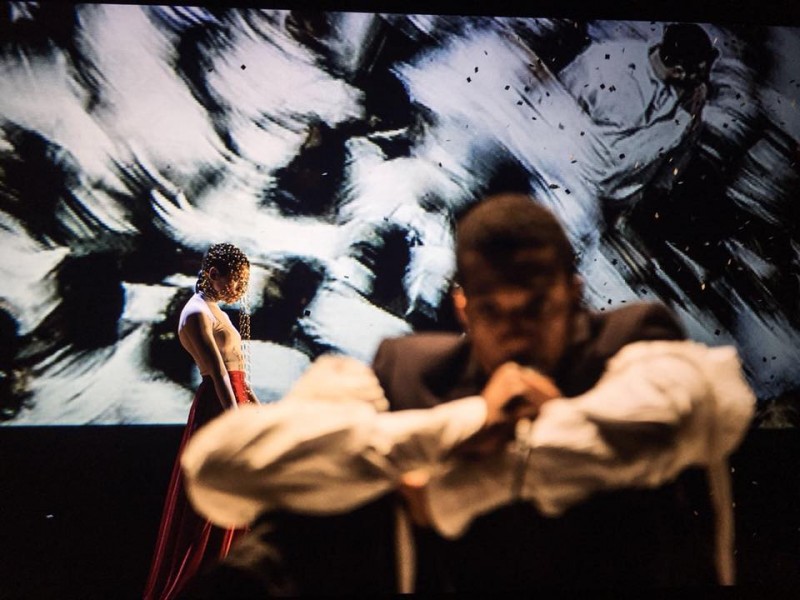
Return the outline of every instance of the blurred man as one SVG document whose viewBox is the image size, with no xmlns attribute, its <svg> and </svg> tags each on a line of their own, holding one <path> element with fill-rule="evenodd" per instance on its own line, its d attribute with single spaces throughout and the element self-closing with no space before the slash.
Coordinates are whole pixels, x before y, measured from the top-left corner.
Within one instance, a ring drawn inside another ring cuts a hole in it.
<svg viewBox="0 0 800 600">
<path fill-rule="evenodd" d="M 509 367 L 509 363 L 531 367 L 549 379 L 566 398 L 587 394 L 596 386 L 610 359 L 632 343 L 653 340 L 682 340 L 683 332 L 669 312 L 661 305 L 639 303 L 603 312 L 589 312 L 581 304 L 581 282 L 576 273 L 572 249 L 557 219 L 526 196 L 508 194 L 488 199 L 474 207 L 459 223 L 456 246 L 457 280 L 454 302 L 467 335 L 419 334 L 383 342 L 376 355 L 373 366 L 393 410 L 430 407 L 478 393 L 492 402 L 523 396 L 529 388 L 524 369 Z M 684 480 L 655 491 L 626 491 L 595 498 L 555 520 L 543 518 L 529 503 L 511 505 L 478 519 L 458 541 L 446 541 L 430 531 L 419 530 L 419 588 L 454 591 L 531 589 L 543 585 L 570 586 L 660 585 L 702 584 L 714 581 L 713 550 L 708 499 L 702 473 L 687 473 Z M 616 445 L 620 451 L 636 453 L 636 442 L 648 438 L 643 434 L 628 438 L 613 427 L 601 427 L 598 435 Z M 651 388 L 666 390 L 669 384 L 650 382 L 646 385 L 630 384 L 633 396 Z M 619 420 L 639 418 L 621 411 Z M 662 444 L 675 442 L 667 433 Z M 661 435 L 657 426 L 648 435 Z M 655 369 L 647 377 L 661 377 Z"/>
</svg>

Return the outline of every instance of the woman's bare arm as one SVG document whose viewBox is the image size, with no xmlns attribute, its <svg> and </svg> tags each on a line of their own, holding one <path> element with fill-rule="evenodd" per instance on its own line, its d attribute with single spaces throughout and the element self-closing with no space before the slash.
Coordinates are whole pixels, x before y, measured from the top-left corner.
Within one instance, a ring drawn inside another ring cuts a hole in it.
<svg viewBox="0 0 800 600">
<path fill-rule="evenodd" d="M 199 311 L 188 314 L 183 325 L 183 330 L 189 343 L 193 348 L 203 370 L 207 370 L 214 384 L 217 396 L 225 409 L 236 408 L 237 404 L 229 376 L 220 352 L 214 339 L 211 320 L 205 313 Z"/>
</svg>

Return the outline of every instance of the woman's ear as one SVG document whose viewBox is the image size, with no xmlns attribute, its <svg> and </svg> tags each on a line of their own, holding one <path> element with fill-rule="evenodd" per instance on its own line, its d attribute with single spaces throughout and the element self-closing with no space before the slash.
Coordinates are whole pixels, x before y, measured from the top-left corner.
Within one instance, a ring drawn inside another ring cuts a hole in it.
<svg viewBox="0 0 800 600">
<path fill-rule="evenodd" d="M 207 273 L 210 280 L 213 281 L 217 280 L 219 278 L 220 274 L 219 270 L 214 266 L 213 266 L 208 269 Z"/>
<path fill-rule="evenodd" d="M 466 314 L 467 298 L 463 290 L 460 286 L 455 286 L 451 293 L 455 314 L 464 331 L 468 330 L 468 318 Z"/>
</svg>

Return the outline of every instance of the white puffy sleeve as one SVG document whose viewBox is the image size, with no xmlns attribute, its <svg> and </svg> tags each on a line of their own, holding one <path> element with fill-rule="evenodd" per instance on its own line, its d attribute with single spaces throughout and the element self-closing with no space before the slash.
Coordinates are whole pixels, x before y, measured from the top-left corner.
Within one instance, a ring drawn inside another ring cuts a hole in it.
<svg viewBox="0 0 800 600">
<path fill-rule="evenodd" d="M 411 470 L 435 466 L 453 447 L 482 428 L 486 415 L 485 403 L 480 397 L 466 398 L 431 409 L 386 413 L 376 410 L 384 405 L 376 394 L 380 389 L 371 370 L 367 366 L 345 357 L 325 357 L 312 366 L 285 399 L 275 404 L 258 406 L 249 405 L 224 414 L 198 431 L 188 443 L 181 460 L 189 497 L 198 512 L 220 526 L 233 527 L 248 524 L 263 510 L 281 508 L 312 514 L 331 514 L 350 510 L 395 488 L 400 475 Z"/>
<path fill-rule="evenodd" d="M 625 347 L 610 362 L 605 373 L 595 387 L 581 396 L 547 402 L 534 422 L 522 421 L 517 425 L 517 440 L 504 455 L 489 458 L 479 464 L 452 457 L 446 467 L 431 483 L 429 499 L 435 527 L 446 536 L 455 537 L 461 534 L 475 517 L 520 497 L 532 501 L 545 515 L 556 516 L 598 492 L 629 487 L 654 488 L 675 479 L 688 466 L 712 466 L 724 461 L 743 438 L 753 415 L 755 399 L 742 374 L 736 351 L 732 347 L 710 348 L 694 342 L 639 342 Z M 472 510 L 459 509 L 468 500 Z"/>
</svg>

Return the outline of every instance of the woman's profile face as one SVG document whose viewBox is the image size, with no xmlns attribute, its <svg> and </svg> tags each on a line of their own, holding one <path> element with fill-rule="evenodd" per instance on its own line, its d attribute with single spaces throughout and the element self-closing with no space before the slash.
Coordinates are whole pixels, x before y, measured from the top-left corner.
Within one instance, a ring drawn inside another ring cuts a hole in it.
<svg viewBox="0 0 800 600">
<path fill-rule="evenodd" d="M 234 303 L 241 299 L 246 291 L 249 278 L 249 267 L 245 266 L 227 275 L 223 275 L 216 267 L 212 267 L 209 271 L 209 277 L 218 299 L 226 303 Z"/>
</svg>

